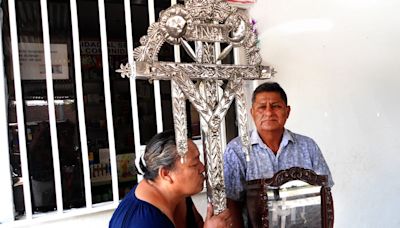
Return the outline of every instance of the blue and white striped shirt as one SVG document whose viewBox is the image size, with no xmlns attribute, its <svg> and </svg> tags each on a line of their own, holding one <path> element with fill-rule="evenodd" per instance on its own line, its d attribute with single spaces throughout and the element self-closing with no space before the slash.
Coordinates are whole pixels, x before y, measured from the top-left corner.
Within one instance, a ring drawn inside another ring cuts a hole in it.
<svg viewBox="0 0 400 228">
<path fill-rule="evenodd" d="M 252 150 L 250 154 L 250 162 L 246 161 L 245 153 L 242 150 L 242 145 L 240 137 L 237 137 L 228 144 L 224 154 L 224 175 L 227 198 L 239 201 L 245 200 L 245 193 L 246 181 L 257 179 L 271 178 L 276 173 L 281 170 L 287 169 L 293 167 L 299 167 L 313 170 L 320 175 L 328 175 L 328 185 L 332 187 L 334 183 L 328 166 L 318 146 L 313 139 L 305 136 L 293 133 L 289 130 L 285 129 L 279 149 L 276 156 L 272 151 L 261 139 L 256 130 L 250 131 Z"/>
</svg>

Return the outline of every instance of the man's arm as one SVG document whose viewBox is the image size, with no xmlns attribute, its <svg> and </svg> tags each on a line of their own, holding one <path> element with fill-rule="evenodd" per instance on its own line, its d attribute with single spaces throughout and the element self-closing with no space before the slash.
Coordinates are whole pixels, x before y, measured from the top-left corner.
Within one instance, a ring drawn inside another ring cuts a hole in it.
<svg viewBox="0 0 400 228">
<path fill-rule="evenodd" d="M 329 167 L 319 147 L 315 142 L 313 139 L 314 147 L 314 148 L 312 156 L 313 162 L 312 160 L 313 165 L 313 169 L 317 174 L 322 175 L 327 175 L 328 177 L 328 185 L 329 187 L 333 187 L 334 183 Z"/>
<path fill-rule="evenodd" d="M 227 209 L 228 207 L 231 214 L 232 227 L 235 228 L 243 228 L 244 226 L 244 224 L 242 214 L 243 203 L 238 201 L 237 201 L 227 198 Z"/>
<path fill-rule="evenodd" d="M 245 180 L 246 166 L 246 162 L 244 154 L 242 150 L 241 140 L 239 142 L 237 137 L 236 139 L 234 139 L 228 144 L 224 154 L 224 172 L 225 188 L 227 200 L 227 207 L 231 213 L 232 223 L 233 227 L 237 227 L 239 228 L 244 227 L 244 223 L 242 215 L 242 210 L 244 207 L 244 198 L 246 189 L 245 188 L 246 178 Z"/>
</svg>

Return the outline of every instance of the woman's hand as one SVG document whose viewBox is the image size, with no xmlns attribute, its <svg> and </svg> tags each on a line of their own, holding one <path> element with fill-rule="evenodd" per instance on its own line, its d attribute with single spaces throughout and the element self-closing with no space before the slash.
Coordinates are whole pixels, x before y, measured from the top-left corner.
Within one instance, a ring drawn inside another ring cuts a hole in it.
<svg viewBox="0 0 400 228">
<path fill-rule="evenodd" d="M 224 210 L 224 211 L 217 215 L 214 215 L 213 211 L 213 207 L 211 203 L 209 203 L 207 207 L 207 213 L 206 218 L 204 224 L 204 228 L 218 228 L 231 227 L 232 225 L 231 219 L 231 215 L 229 211 L 229 209 Z"/>
</svg>

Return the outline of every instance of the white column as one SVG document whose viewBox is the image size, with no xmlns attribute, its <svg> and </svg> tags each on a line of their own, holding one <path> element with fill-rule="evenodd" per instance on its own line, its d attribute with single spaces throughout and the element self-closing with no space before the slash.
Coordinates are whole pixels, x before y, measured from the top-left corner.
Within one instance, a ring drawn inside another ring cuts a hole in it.
<svg viewBox="0 0 400 228">
<path fill-rule="evenodd" d="M 76 93 L 77 109 L 79 126 L 81 146 L 82 162 L 84 178 L 85 194 L 86 207 L 91 208 L 92 206 L 92 200 L 91 187 L 90 174 L 88 152 L 87 141 L 87 137 L 84 104 L 83 99 L 82 76 L 81 65 L 80 50 L 80 46 L 78 20 L 78 16 L 76 0 L 70 0 L 71 14 L 72 34 L 73 44 L 73 48 L 75 76 Z"/>
<path fill-rule="evenodd" d="M 132 76 L 129 80 L 130 85 L 131 101 L 132 116 L 133 126 L 133 130 L 135 150 L 135 158 L 138 158 L 141 154 L 140 131 L 139 125 L 138 108 L 137 97 L 136 84 L 135 71 Z M 130 0 L 124 0 L 125 18 L 127 41 L 128 62 L 134 68 L 133 48 L 134 50 L 132 35 L 131 12 L 131 8 Z M 141 175 L 138 175 L 138 181 L 142 179 Z M 132 72 L 134 70 L 132 67 Z"/>
<path fill-rule="evenodd" d="M 16 106 L 17 119 L 18 133 L 19 145 L 21 165 L 23 186 L 24 199 L 25 207 L 25 213 L 27 220 L 32 220 L 32 208 L 31 199 L 30 180 L 29 176 L 27 153 L 26 140 L 26 136 L 25 121 L 23 107 L 24 103 L 22 95 L 21 77 L 20 70 L 18 39 L 17 30 L 16 20 L 15 3 L 14 1 L 8 1 L 9 11 L 10 35 L 11 42 L 13 68 Z"/>
<path fill-rule="evenodd" d="M 0 151 L 3 151 L 0 154 L 0 179 L 2 186 L 0 189 L 0 202 L 2 209 L 0 212 L 0 223 L 4 223 L 9 222 L 14 220 L 14 209 L 12 187 L 11 174 L 10 169 L 11 171 L 9 152 L 8 123 L 7 116 L 7 101 L 8 97 L 7 92 L 7 87 L 5 73 L 4 71 L 3 48 L 2 40 L 0 40 L 0 74 L 3 78 L 0 78 L 0 136 L 3 141 L 0 146 Z M 1 7 L 0 9 L 0 33 L 2 38 L 2 32 L 1 28 L 3 24 L 3 15 Z"/>
<path fill-rule="evenodd" d="M 163 131 L 163 130 L 162 109 L 160 91 L 160 84 L 159 80 L 155 80 L 153 81 L 154 89 L 154 96 L 155 102 L 156 118 L 157 128 L 157 132 L 159 132 Z M 154 0 L 148 0 L 149 23 L 149 25 L 150 25 L 155 22 L 155 15 L 154 4 Z"/>
<path fill-rule="evenodd" d="M 113 119 L 112 112 L 110 80 L 109 67 L 108 56 L 107 35 L 106 28 L 105 5 L 104 0 L 98 0 L 99 11 L 100 31 L 102 58 L 103 77 L 104 85 L 105 102 L 108 136 L 109 146 L 111 169 L 113 197 L 114 204 L 119 204 L 119 198 L 118 179 L 116 163 L 116 154 L 114 132 Z"/>
<path fill-rule="evenodd" d="M 46 79 L 47 93 L 48 105 L 49 121 L 51 137 L 52 154 L 55 186 L 56 197 L 57 211 L 58 213 L 62 213 L 63 209 L 62 188 L 61 183 L 61 179 L 60 164 L 58 142 L 56 122 L 53 85 L 51 55 L 50 40 L 47 7 L 47 0 L 40 0 L 42 21 L 43 41 L 45 63 L 45 69 Z"/>
</svg>

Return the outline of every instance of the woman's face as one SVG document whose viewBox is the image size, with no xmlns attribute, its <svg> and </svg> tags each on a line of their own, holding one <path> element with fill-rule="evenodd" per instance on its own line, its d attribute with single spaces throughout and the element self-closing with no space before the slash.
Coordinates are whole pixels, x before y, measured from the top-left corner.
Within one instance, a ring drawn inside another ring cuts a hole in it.
<svg viewBox="0 0 400 228">
<path fill-rule="evenodd" d="M 177 191 L 180 191 L 183 195 L 188 196 L 195 194 L 199 192 L 203 189 L 204 177 L 203 172 L 204 174 L 205 168 L 201 162 L 199 156 L 200 155 L 197 146 L 190 140 L 188 140 L 188 151 L 186 155 L 186 161 L 182 164 L 179 158 L 176 162 L 176 168 L 171 171 L 173 178 Z"/>
</svg>

